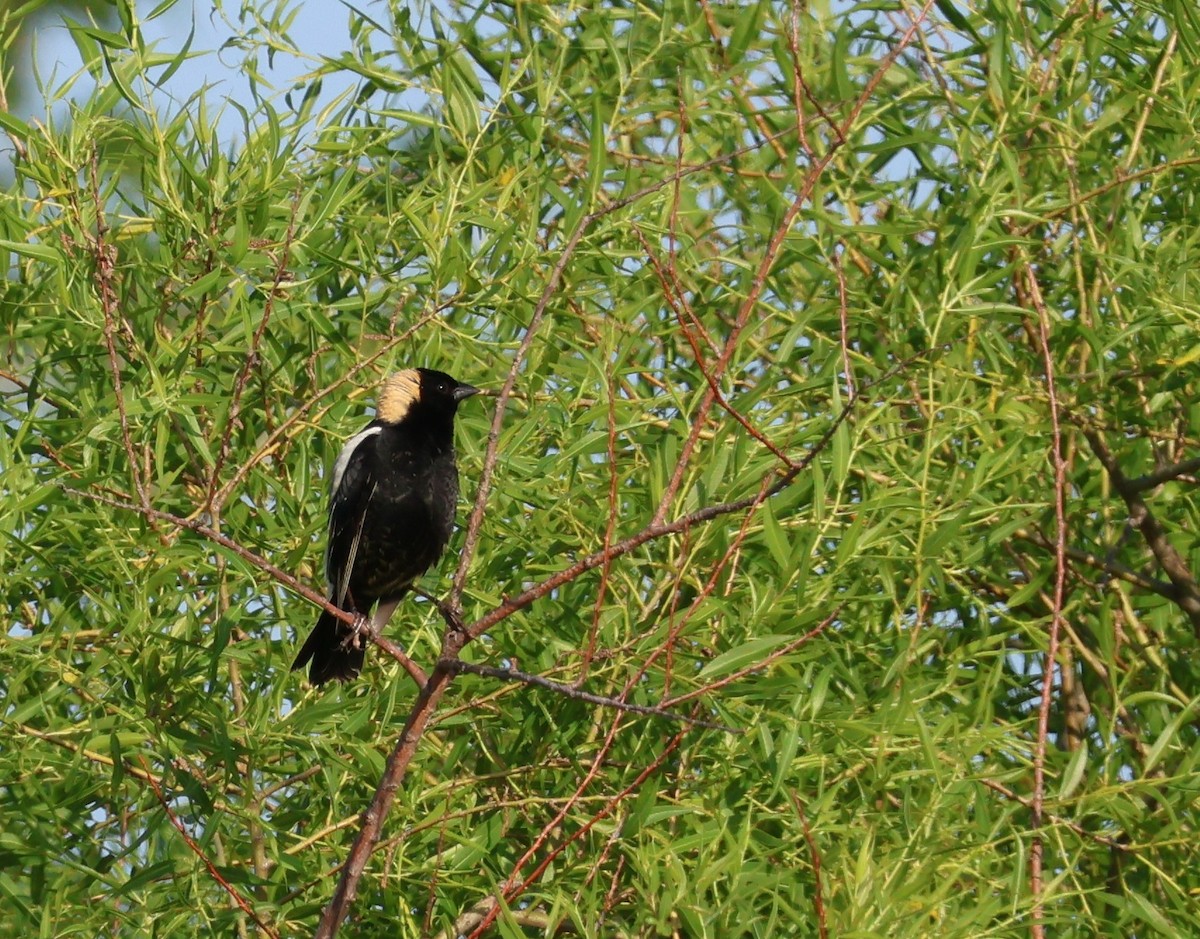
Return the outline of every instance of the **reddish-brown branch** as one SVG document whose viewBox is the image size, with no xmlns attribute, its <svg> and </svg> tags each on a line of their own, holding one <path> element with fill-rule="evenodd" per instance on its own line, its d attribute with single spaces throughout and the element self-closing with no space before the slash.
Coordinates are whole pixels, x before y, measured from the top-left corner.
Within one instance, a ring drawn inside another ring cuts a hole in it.
<svg viewBox="0 0 1200 939">
<path fill-rule="evenodd" d="M 693 527 L 719 517 L 744 510 L 781 491 L 792 483 L 826 447 L 839 427 L 848 419 L 862 394 L 861 389 L 843 408 L 801 461 L 794 467 L 777 475 L 767 489 L 742 498 L 708 506 L 678 517 L 670 522 L 652 523 L 639 532 L 616 543 L 607 551 L 597 551 L 524 591 L 515 597 L 505 598 L 500 605 L 464 628 L 470 639 L 477 638 L 500 622 L 566 583 L 601 565 L 606 555 L 612 558 L 620 557 L 655 539 L 684 532 Z M 886 374 L 881 381 L 910 364 L 906 360 Z"/>
<path fill-rule="evenodd" d="M 727 549 L 713 566 L 708 578 L 700 589 L 684 615 L 677 621 L 673 620 L 664 642 L 645 659 L 629 678 L 625 691 L 627 695 L 661 656 L 666 655 L 664 689 L 664 696 L 670 693 L 670 680 L 672 672 L 674 647 L 683 630 L 694 614 L 701 609 L 715 588 L 721 576 L 736 556 L 748 534 L 750 525 L 757 510 L 768 497 L 770 486 L 770 476 L 762 478 L 758 494 L 753 503 L 748 506 L 737 531 L 731 539 Z"/>
<path fill-rule="evenodd" d="M 760 147 L 761 143 L 755 143 L 693 166 L 688 166 L 625 197 L 611 202 L 581 218 L 565 244 L 540 296 L 497 398 L 472 511 L 468 520 L 458 563 L 446 603 L 455 610 L 460 606 L 467 575 L 475 553 L 499 452 L 499 440 L 507 405 L 512 395 L 518 373 L 524 362 L 533 339 L 566 268 L 583 237 L 597 221 L 671 185 L 681 178 L 725 164 Z"/>
<path fill-rule="evenodd" d="M 573 685 L 569 685 L 515 669 L 487 666 L 456 659 L 442 662 L 443 666 L 455 674 L 467 673 L 500 680 L 516 682 L 553 691 L 568 698 L 622 711 L 661 718 L 686 724 L 693 727 L 717 730 L 734 735 L 743 734 L 745 730 L 718 723 L 696 719 L 671 711 L 666 708 L 633 704 L 618 698 L 593 694 Z"/>
<path fill-rule="evenodd" d="M 819 624 L 801 636 L 781 646 L 760 660 L 725 677 L 693 690 L 676 696 L 662 702 L 660 707 L 672 708 L 684 702 L 713 692 L 743 678 L 747 675 L 765 668 L 775 661 L 790 653 L 818 636 L 836 620 L 842 609 L 841 604 Z"/>
<path fill-rule="evenodd" d="M 688 302 L 674 271 L 662 265 L 639 226 L 635 224 L 630 227 L 641 244 L 648 260 L 659 281 L 664 297 L 674 313 L 683 335 L 693 354 L 693 358 L 717 404 L 732 417 L 756 440 L 789 467 L 794 465 L 793 460 L 735 408 L 730 404 L 720 389 L 717 377 L 706 365 L 705 358 L 693 329 L 704 331 L 699 319 Z"/>
<path fill-rule="evenodd" d="M 261 918 L 237 890 L 220 872 L 214 863 L 191 836 L 182 822 L 170 807 L 155 776 L 146 769 L 143 762 L 145 773 L 143 778 L 152 788 L 169 820 L 181 836 L 189 848 L 204 864 L 212 877 L 221 888 L 226 891 L 239 908 L 254 921 L 259 928 L 274 939 L 280 939 L 280 935 L 274 928 Z"/>
<path fill-rule="evenodd" d="M 567 847 L 577 841 L 599 822 L 610 815 L 621 802 L 640 787 L 644 781 L 659 769 L 679 746 L 688 731 L 684 730 L 675 735 L 654 761 L 643 769 L 631 784 L 615 796 L 597 813 L 569 837 L 565 839 L 547 854 L 531 873 L 517 885 L 505 891 L 505 900 L 510 903 L 524 892 Z M 478 939 L 494 920 L 498 914 L 498 908 L 489 913 L 470 935 L 469 939 Z"/>
<path fill-rule="evenodd" d="M 251 375 L 259 365 L 259 349 L 271 317 L 280 286 L 288 270 L 288 258 L 295 234 L 296 218 L 301 199 L 297 193 L 293 198 L 288 225 L 278 258 L 271 287 L 265 298 L 262 317 L 253 334 L 242 365 L 235 379 L 229 410 L 212 470 L 205 504 L 208 510 L 219 512 L 223 503 L 217 497 L 221 471 L 229 455 L 233 431 L 239 422 L 244 391 Z"/>
<path fill-rule="evenodd" d="M 273 578 L 279 583 L 330 613 L 347 625 L 354 625 L 355 615 L 339 608 L 325 597 L 260 556 L 201 522 L 149 507 L 144 507 L 96 493 L 63 486 L 63 491 L 112 507 L 135 512 L 151 520 L 167 521 L 179 528 L 192 531 L 225 548 Z M 399 662 L 420 688 L 428 682 L 424 671 L 397 646 L 385 637 L 374 635 L 372 641 Z"/>
<path fill-rule="evenodd" d="M 818 926 L 818 930 L 820 939 L 828 939 L 826 911 L 824 905 L 821 875 L 821 856 L 801 802 L 794 791 L 788 793 L 802 825 L 806 842 L 809 848 L 811 862 L 813 866 L 814 878 L 814 885 L 813 904 Z"/>
<path fill-rule="evenodd" d="M 1143 497 L 1142 492 L 1166 479 L 1158 480 L 1158 474 L 1151 474 L 1138 480 L 1128 480 L 1102 436 L 1092 428 L 1085 426 L 1083 432 L 1093 452 L 1104 467 L 1115 488 L 1126 504 L 1131 524 L 1137 528 L 1173 587 L 1173 600 L 1190 619 L 1196 635 L 1200 637 L 1200 585 L 1170 540 Z"/>
<path fill-rule="evenodd" d="M 793 109 L 800 150 L 810 161 L 814 158 L 814 151 L 808 139 L 804 106 L 804 97 L 808 91 L 803 76 L 799 44 L 800 0 L 793 0 L 790 12 L 790 27 L 787 36 L 792 65 L 792 79 Z"/>
<path fill-rule="evenodd" d="M 115 247 L 106 243 L 105 236 L 109 230 L 105 217 L 105 212 L 98 181 L 98 151 L 93 147 L 90 163 L 90 187 L 96 215 L 96 231 L 92 241 L 92 249 L 96 272 L 96 289 L 100 300 L 104 318 L 103 334 L 111 373 L 123 445 L 129 465 L 130 476 L 142 507 L 150 507 L 149 496 L 133 442 L 124 398 L 119 357 L 116 347 L 116 333 L 118 329 L 119 303 L 114 287 L 116 254 Z"/>
<path fill-rule="evenodd" d="M 501 888 L 506 892 L 516 885 L 518 876 L 524 867 L 558 829 L 573 807 L 577 804 L 600 771 L 612 747 L 621 724 L 622 714 L 616 714 L 604 738 L 582 779 L 552 818 L 546 824 L 514 865 L 512 871 Z"/>
<path fill-rule="evenodd" d="M 1031 933 L 1034 939 L 1044 939 L 1043 908 L 1043 860 L 1044 844 L 1041 832 L 1045 789 L 1045 759 L 1049 727 L 1049 715 L 1053 691 L 1060 631 L 1062 625 L 1067 565 L 1066 468 L 1060 419 L 1060 409 L 1055 380 L 1055 366 L 1050 344 L 1049 318 L 1033 268 L 1027 263 L 1022 266 L 1026 296 L 1037 312 L 1038 338 L 1042 353 L 1051 423 L 1056 530 L 1055 537 L 1055 576 L 1048 646 L 1043 662 L 1041 695 L 1038 713 L 1037 735 L 1033 760 L 1034 779 L 1031 806 L 1033 838 L 1030 850 L 1030 885 L 1033 898 Z"/>
</svg>

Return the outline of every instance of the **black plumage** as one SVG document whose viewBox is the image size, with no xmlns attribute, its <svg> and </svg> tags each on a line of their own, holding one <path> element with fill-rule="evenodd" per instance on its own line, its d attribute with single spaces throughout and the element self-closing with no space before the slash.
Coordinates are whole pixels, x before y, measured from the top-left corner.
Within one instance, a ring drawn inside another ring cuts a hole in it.
<svg viewBox="0 0 1200 939">
<path fill-rule="evenodd" d="M 383 384 L 375 421 L 349 440 L 336 461 L 332 480 L 325 565 L 331 603 L 370 620 L 363 624 L 375 632 L 382 629 L 411 584 L 441 557 L 452 531 L 458 492 L 458 477 L 453 444 L 453 421 L 459 402 L 479 391 L 439 371 L 421 368 L 396 372 Z M 356 630 L 324 611 L 291 666 L 294 671 L 309 663 L 309 680 L 316 686 L 332 679 L 352 680 L 362 669 L 365 642 Z"/>
</svg>

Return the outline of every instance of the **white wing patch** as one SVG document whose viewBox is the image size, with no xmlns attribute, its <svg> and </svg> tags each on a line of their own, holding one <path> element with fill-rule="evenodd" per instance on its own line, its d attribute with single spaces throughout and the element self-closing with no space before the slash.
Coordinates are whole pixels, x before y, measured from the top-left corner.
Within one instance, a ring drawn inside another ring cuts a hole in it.
<svg viewBox="0 0 1200 939">
<path fill-rule="evenodd" d="M 369 427 L 351 438 L 343 448 L 335 462 L 330 492 L 331 499 L 336 499 L 346 469 L 357 448 L 370 437 L 381 433 L 382 427 Z"/>
<path fill-rule="evenodd" d="M 365 510 L 358 518 L 354 534 L 341 575 L 339 582 L 336 586 L 336 605 L 344 608 L 344 601 L 348 593 L 349 580 L 353 569 L 360 543 L 366 516 Z M 377 487 L 373 484 L 371 492 L 368 496 L 368 504 Z"/>
<path fill-rule="evenodd" d="M 335 461 L 330 491 L 330 517 L 334 506 L 339 498 L 339 492 L 345 472 L 357 449 L 371 437 L 380 433 L 383 428 L 369 427 L 351 438 L 346 444 Z M 325 552 L 324 561 L 328 584 L 328 591 L 332 594 L 337 587 L 337 602 L 340 606 L 348 586 L 348 579 L 361 535 L 361 528 L 364 520 L 360 518 L 348 561 L 343 570 L 340 583 L 336 585 L 332 583 L 332 572 L 330 568 L 330 551 L 333 541 L 333 531 L 329 533 Z"/>
</svg>

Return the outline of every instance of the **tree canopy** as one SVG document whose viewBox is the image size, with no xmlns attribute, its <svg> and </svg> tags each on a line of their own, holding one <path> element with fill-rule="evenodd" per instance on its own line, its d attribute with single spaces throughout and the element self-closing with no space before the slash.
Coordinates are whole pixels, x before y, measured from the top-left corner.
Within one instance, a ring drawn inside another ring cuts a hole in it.
<svg viewBox="0 0 1200 939">
<path fill-rule="evenodd" d="M 345 6 L 352 47 L 323 55 L 294 47 L 287 4 L 251 4 L 230 13 L 251 97 L 162 96 L 190 49 L 148 46 L 141 31 L 155 11 L 118 4 L 119 24 L 69 27 L 96 88 L 71 100 L 71 80 L 49 90 L 44 121 L 0 114 L 11 173 L 0 201 L 0 251 L 7 260 L 0 306 L 0 585 L 7 616 L 0 638 L 0 934 L 16 936 L 301 935 L 408 936 L 1173 936 L 1197 933 L 1200 406 L 1197 402 L 1200 24 L 1184 4 L 726 3 L 708 0 Z M 489 392 L 462 406 L 457 438 L 464 493 L 450 552 L 391 621 L 398 657 L 373 647 L 358 681 L 314 690 L 288 667 L 319 609 L 328 477 L 339 447 L 368 420 L 380 378 L 408 364 L 438 367 Z M 292 52 L 315 63 L 294 87 L 272 87 L 272 58 Z"/>
</svg>

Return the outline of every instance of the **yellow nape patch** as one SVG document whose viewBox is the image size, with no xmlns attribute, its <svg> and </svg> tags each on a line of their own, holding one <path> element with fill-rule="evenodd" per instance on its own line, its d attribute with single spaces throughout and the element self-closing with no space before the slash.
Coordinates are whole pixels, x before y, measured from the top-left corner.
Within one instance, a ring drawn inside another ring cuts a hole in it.
<svg viewBox="0 0 1200 939">
<path fill-rule="evenodd" d="M 417 369 L 406 369 L 390 375 L 383 384 L 378 401 L 377 415 L 379 419 L 387 423 L 398 423 L 406 417 L 413 404 L 420 400 L 420 377 Z"/>
</svg>

